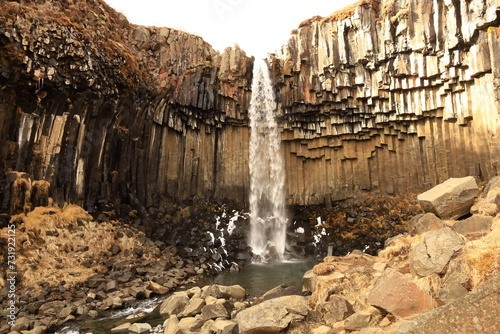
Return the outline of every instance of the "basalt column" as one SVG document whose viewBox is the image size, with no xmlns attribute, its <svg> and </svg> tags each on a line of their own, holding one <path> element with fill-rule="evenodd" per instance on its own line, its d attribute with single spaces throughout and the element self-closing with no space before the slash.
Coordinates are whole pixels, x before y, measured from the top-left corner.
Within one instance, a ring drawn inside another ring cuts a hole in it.
<svg viewBox="0 0 500 334">
<path fill-rule="evenodd" d="M 325 18 L 316 17 L 303 22 L 273 61 L 272 74 L 277 89 L 286 158 L 288 204 L 312 204 L 349 197 L 361 191 L 379 191 L 386 194 L 398 194 L 427 189 L 449 178 L 470 175 L 486 180 L 497 174 L 500 163 L 499 113 L 500 53 L 500 30 L 498 23 L 499 1 L 488 0 L 460 1 L 414 0 L 393 0 L 389 1 L 363 1 Z"/>
</svg>

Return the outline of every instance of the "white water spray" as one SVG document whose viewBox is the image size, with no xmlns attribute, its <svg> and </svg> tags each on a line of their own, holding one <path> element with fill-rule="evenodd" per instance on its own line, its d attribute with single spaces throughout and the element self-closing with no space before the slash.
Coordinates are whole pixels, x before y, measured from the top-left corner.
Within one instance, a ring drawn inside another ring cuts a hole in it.
<svg viewBox="0 0 500 334">
<path fill-rule="evenodd" d="M 254 64 L 252 88 L 252 94 L 249 113 L 251 132 L 249 165 L 251 181 L 250 198 L 250 223 L 251 227 L 249 243 L 258 262 L 266 261 L 270 258 L 280 261 L 284 259 L 286 236 L 285 198 L 284 186 L 285 180 L 284 166 L 280 144 L 280 135 L 275 117 L 276 105 L 268 68 L 264 60 L 256 60 Z"/>
</svg>

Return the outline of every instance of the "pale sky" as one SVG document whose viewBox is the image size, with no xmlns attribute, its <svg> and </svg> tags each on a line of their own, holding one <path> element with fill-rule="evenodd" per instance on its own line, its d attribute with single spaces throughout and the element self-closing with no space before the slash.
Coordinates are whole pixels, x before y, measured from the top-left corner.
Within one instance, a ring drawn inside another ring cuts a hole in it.
<svg viewBox="0 0 500 334">
<path fill-rule="evenodd" d="M 268 52 L 272 52 L 280 48 L 288 40 L 291 30 L 297 28 L 300 22 L 316 15 L 327 16 L 335 11 L 357 1 L 355 0 L 175 0 L 104 0 L 112 7 L 126 16 L 131 23 L 143 25 L 176 28 L 201 36 L 217 50 L 222 51 L 228 46 L 232 46 L 236 43 L 250 55 L 265 57 Z"/>
</svg>

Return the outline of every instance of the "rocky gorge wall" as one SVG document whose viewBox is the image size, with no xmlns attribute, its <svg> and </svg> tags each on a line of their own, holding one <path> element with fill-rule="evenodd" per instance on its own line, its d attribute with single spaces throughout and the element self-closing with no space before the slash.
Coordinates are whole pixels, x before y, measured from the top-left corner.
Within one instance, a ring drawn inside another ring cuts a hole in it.
<svg viewBox="0 0 500 334">
<path fill-rule="evenodd" d="M 40 200 L 41 192 L 50 184 L 50 194 L 59 204 L 67 201 L 79 204 L 90 210 L 107 201 L 131 204 L 145 216 L 171 199 L 227 199 L 246 202 L 249 185 L 248 154 L 248 116 L 253 60 L 236 46 L 219 54 L 199 37 L 175 29 L 135 26 L 100 0 L 77 1 L 24 1 L 0 1 L 0 168 L 7 173 L 1 176 L 2 212 L 16 206 L 18 211 Z M 364 191 L 398 194 L 427 189 L 451 177 L 473 175 L 485 180 L 496 175 L 500 158 L 498 85 L 500 81 L 499 12 L 500 0 L 445 1 L 429 0 L 363 0 L 325 18 L 315 17 L 303 22 L 280 52 L 268 58 L 275 85 L 286 166 L 288 204 L 309 205 L 342 199 Z"/>
<path fill-rule="evenodd" d="M 237 47 L 228 48 L 221 55 L 199 37 L 173 29 L 136 26 L 128 23 L 125 17 L 98 0 L 77 1 L 2 1 L 0 11 L 0 126 L 1 168 L 8 173 L 0 178 L 5 186 L 3 210 L 8 210 L 13 193 L 19 192 L 20 201 L 30 202 L 31 180 L 47 180 L 51 185 L 51 194 L 58 203 L 69 201 L 91 209 L 101 201 L 127 202 L 147 213 L 145 208 L 161 206 L 166 199 L 217 198 L 245 201 L 248 184 L 248 132 L 245 115 L 248 108 L 253 60 Z M 24 190 L 13 189 L 15 179 L 26 179 Z"/>
<path fill-rule="evenodd" d="M 359 191 L 378 191 L 388 194 L 398 194 L 427 189 L 449 178 L 473 175 L 486 180 L 497 174 L 500 160 L 499 129 L 500 40 L 499 19 L 500 1 L 490 0 L 457 1 L 417 0 L 384 0 L 380 1 L 361 1 L 326 18 L 316 17 L 303 22 L 283 48 L 269 60 L 277 90 L 286 161 L 288 203 L 314 204 L 348 197 Z"/>
</svg>

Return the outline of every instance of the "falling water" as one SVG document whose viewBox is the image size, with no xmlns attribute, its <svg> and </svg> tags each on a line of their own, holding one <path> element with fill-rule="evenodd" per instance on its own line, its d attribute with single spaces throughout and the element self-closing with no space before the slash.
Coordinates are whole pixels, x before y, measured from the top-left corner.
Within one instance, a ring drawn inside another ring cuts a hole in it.
<svg viewBox="0 0 500 334">
<path fill-rule="evenodd" d="M 249 243 L 255 256 L 255 261 L 264 262 L 270 259 L 283 260 L 284 256 L 286 239 L 286 226 L 284 188 L 285 177 L 282 154 L 280 148 L 280 137 L 275 116 L 276 105 L 268 68 L 264 60 L 256 60 L 254 64 L 252 88 L 252 94 L 249 113 L 251 131 L 249 164 L 251 181 L 250 199 L 251 227 Z"/>
</svg>

